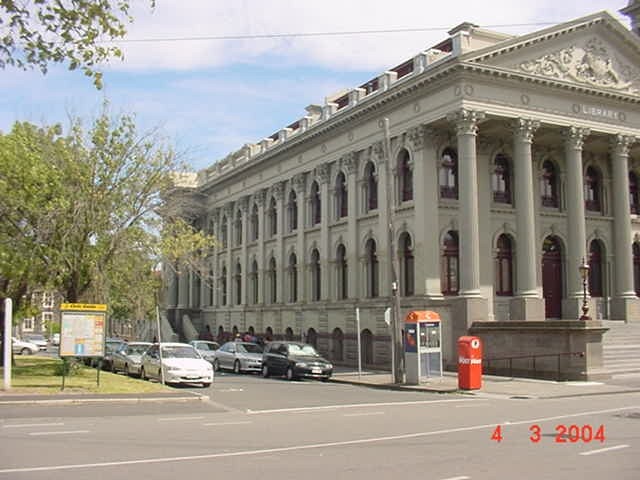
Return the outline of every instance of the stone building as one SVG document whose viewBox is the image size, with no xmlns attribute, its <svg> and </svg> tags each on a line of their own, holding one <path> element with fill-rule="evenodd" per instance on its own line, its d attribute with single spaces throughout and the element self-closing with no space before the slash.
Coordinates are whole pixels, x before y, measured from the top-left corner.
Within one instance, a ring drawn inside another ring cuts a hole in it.
<svg viewBox="0 0 640 480">
<path fill-rule="evenodd" d="M 443 320 L 444 364 L 455 366 L 455 338 L 470 331 L 484 337 L 488 356 L 584 352 L 584 359 L 565 367 L 580 378 L 599 364 L 601 329 L 597 318 L 640 321 L 640 69 L 640 38 L 604 11 L 515 38 L 466 23 L 453 28 L 446 40 L 351 90 L 327 98 L 324 105 L 307 106 L 305 116 L 256 144 L 249 144 L 189 178 L 183 178 L 175 196 L 191 202 L 186 217 L 221 240 L 207 271 L 168 275 L 167 317 L 178 330 L 187 317 L 199 330 L 207 323 L 213 332 L 251 331 L 270 337 L 304 338 L 335 362 L 355 363 L 355 339 L 361 334 L 364 364 L 390 364 L 390 331 L 383 312 L 391 304 L 392 252 L 396 254 L 402 313 L 423 308 L 439 312 Z M 578 270 L 584 259 L 589 263 L 588 300 L 592 321 L 580 322 L 584 286 Z M 638 2 L 631 1 L 626 10 L 637 28 Z M 361 310 L 361 332 L 355 328 L 355 307 Z"/>
</svg>

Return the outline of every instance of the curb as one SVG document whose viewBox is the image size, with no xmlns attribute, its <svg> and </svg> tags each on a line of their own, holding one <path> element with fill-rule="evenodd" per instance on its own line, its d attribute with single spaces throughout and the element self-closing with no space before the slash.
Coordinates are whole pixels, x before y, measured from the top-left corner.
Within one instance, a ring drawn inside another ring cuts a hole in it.
<svg viewBox="0 0 640 480">
<path fill-rule="evenodd" d="M 345 380 L 332 377 L 329 382 L 347 384 L 377 389 L 386 390 L 403 391 L 444 394 L 455 393 L 466 393 L 455 388 L 449 387 L 441 388 L 441 389 L 425 387 L 401 385 L 389 384 L 375 384 L 354 380 Z"/>
<path fill-rule="evenodd" d="M 43 398 L 23 400 L 0 400 L 0 406 L 5 405 L 62 405 L 112 403 L 128 404 L 149 403 L 172 402 L 186 403 L 187 402 L 202 402 L 211 400 L 208 395 L 195 395 L 193 396 L 167 397 L 144 397 L 122 398 L 111 397 L 107 398 L 67 398 L 63 399 Z"/>
</svg>

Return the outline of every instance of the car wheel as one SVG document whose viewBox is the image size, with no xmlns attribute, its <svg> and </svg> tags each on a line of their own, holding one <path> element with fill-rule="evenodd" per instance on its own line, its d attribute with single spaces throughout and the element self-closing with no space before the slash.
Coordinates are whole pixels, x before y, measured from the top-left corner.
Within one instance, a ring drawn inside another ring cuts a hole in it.
<svg viewBox="0 0 640 480">
<path fill-rule="evenodd" d="M 125 363 L 124 368 L 124 375 L 129 376 L 130 376 L 130 374 L 128 364 Z"/>
<path fill-rule="evenodd" d="M 28 348 L 25 347 L 21 349 L 20 352 L 21 355 L 31 355 L 32 351 Z"/>
<path fill-rule="evenodd" d="M 216 358 L 213 363 L 213 368 L 216 372 L 220 371 L 220 367 L 219 362 Z"/>
<path fill-rule="evenodd" d="M 112 361 L 111 366 L 111 371 L 112 373 L 117 374 L 118 372 L 114 361 L 113 363 Z"/>
<path fill-rule="evenodd" d="M 243 371 L 241 371 L 241 366 L 239 360 L 237 360 L 234 362 L 233 371 L 235 374 L 239 374 Z"/>
<path fill-rule="evenodd" d="M 206 388 L 210 387 L 211 383 L 209 382 L 204 382 L 206 383 L 202 383 L 202 387 L 205 388 Z"/>
<path fill-rule="evenodd" d="M 291 366 L 289 366 L 286 371 L 286 375 L 285 373 L 286 379 L 290 381 L 295 379 L 295 377 L 293 369 Z"/>
<path fill-rule="evenodd" d="M 145 367 L 141 367 L 140 374 L 141 379 L 143 380 L 147 380 L 146 374 L 144 368 Z"/>
<path fill-rule="evenodd" d="M 262 366 L 262 375 L 264 378 L 268 378 L 270 375 L 268 368 L 268 367 L 266 364 Z"/>
</svg>

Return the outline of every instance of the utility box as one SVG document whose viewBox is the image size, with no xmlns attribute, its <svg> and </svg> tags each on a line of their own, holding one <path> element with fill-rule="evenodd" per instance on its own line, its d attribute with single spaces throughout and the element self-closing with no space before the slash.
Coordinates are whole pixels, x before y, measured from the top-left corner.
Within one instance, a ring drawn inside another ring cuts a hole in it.
<svg viewBox="0 0 640 480">
<path fill-rule="evenodd" d="M 464 390 L 469 390 L 480 389 L 482 385 L 482 346 L 480 338 L 471 336 L 463 336 L 458 339 L 457 345 L 458 347 L 458 388 Z"/>
<path fill-rule="evenodd" d="M 432 311 L 411 311 L 405 318 L 404 339 L 406 384 L 419 384 L 421 380 L 436 376 L 442 376 L 441 323 L 439 314 Z"/>
</svg>

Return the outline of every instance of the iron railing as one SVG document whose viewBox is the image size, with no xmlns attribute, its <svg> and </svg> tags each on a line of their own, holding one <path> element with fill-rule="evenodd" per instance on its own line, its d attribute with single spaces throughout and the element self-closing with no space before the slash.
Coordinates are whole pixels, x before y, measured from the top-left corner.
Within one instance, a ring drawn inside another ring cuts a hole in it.
<svg viewBox="0 0 640 480">
<path fill-rule="evenodd" d="M 581 358 L 585 356 L 585 352 L 561 352 L 563 353 L 539 354 L 504 357 L 487 358 L 482 360 L 483 362 L 483 369 L 486 373 L 491 374 L 491 364 L 495 362 L 508 362 L 508 376 L 513 377 L 514 360 L 521 360 L 528 359 L 532 360 L 532 378 L 537 378 L 537 367 L 536 363 L 537 359 L 543 358 L 556 357 L 556 368 L 555 377 L 558 382 L 562 380 L 561 372 L 562 370 L 562 357 L 579 357 Z M 524 374 L 526 369 L 522 369 Z M 550 372 L 547 368 L 545 371 Z"/>
</svg>

